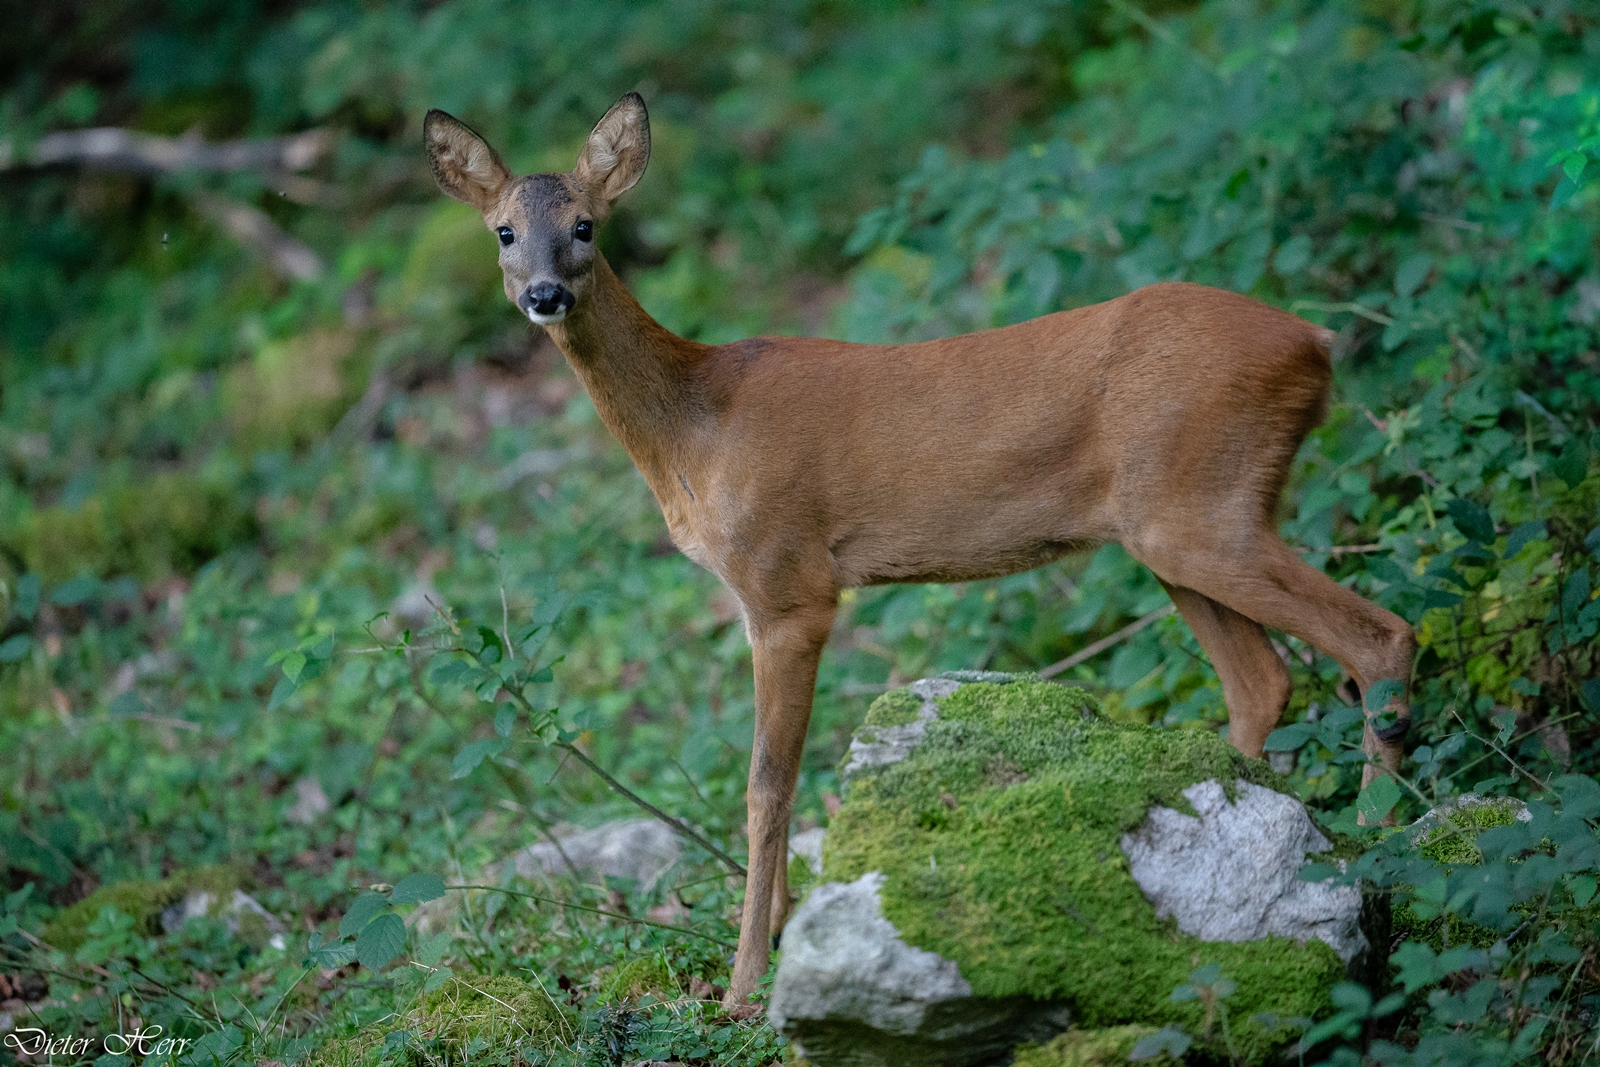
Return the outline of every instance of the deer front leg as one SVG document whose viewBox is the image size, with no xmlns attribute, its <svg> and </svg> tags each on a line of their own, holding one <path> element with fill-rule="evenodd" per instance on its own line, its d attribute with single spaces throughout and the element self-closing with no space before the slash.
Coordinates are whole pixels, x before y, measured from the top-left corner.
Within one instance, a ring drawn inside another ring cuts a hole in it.
<svg viewBox="0 0 1600 1067">
<path fill-rule="evenodd" d="M 725 1005 L 742 1005 L 768 968 L 773 922 L 781 922 L 787 907 L 786 867 L 788 831 L 803 746 L 811 712 L 818 662 L 832 625 L 836 600 L 832 597 L 805 610 L 792 610 L 775 619 L 750 619 L 755 678 L 756 720 L 747 796 L 749 839 L 748 872 L 738 951 Z"/>
</svg>

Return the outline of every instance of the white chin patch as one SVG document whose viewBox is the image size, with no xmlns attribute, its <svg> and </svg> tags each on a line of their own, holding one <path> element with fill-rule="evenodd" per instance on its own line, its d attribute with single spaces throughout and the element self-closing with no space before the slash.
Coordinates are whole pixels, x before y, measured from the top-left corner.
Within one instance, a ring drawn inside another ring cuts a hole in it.
<svg viewBox="0 0 1600 1067">
<path fill-rule="evenodd" d="M 566 308 L 550 315 L 542 315 L 529 308 L 526 313 L 530 321 L 538 325 L 549 326 L 563 321 L 567 314 Z"/>
</svg>

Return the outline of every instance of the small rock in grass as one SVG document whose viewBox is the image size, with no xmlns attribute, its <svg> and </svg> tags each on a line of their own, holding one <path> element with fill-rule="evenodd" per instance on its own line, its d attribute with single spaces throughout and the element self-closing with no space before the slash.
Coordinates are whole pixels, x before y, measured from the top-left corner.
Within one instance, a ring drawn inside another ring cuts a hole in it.
<svg viewBox="0 0 1600 1067">
<path fill-rule="evenodd" d="M 517 874 L 524 877 L 570 876 L 575 866 L 582 877 L 599 881 L 608 877 L 632 881 L 647 893 L 660 877 L 678 861 L 682 853 L 681 837 L 660 821 L 646 818 L 614 821 L 558 837 L 560 848 L 545 840 L 528 846 L 511 857 Z"/>
</svg>

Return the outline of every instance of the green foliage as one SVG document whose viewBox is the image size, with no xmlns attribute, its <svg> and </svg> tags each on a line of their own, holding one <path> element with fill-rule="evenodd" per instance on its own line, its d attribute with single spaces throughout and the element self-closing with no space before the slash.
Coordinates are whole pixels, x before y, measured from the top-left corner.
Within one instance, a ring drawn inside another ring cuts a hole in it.
<svg viewBox="0 0 1600 1067">
<path fill-rule="evenodd" d="M 677 978 L 722 982 L 734 900 L 704 849 L 679 879 L 697 937 L 618 920 L 610 897 L 563 888 L 560 906 L 495 895 L 462 903 L 471 945 L 396 942 L 424 871 L 477 872 L 558 823 L 590 824 L 638 809 L 576 755 L 725 852 L 736 853 L 754 709 L 748 648 L 715 580 L 663 548 L 655 504 L 564 369 L 501 301 L 491 238 L 468 209 L 439 199 L 419 159 L 420 115 L 442 105 L 483 129 L 519 169 L 568 168 L 593 118 L 626 89 L 646 91 L 657 136 L 650 174 L 600 234 L 606 255 L 665 324 L 706 341 L 797 329 L 868 341 L 916 338 L 1013 321 L 1178 277 L 1245 291 L 1338 329 L 1335 404 L 1295 466 L 1282 529 L 1311 562 L 1413 622 L 1422 643 L 1404 784 L 1360 787 L 1359 710 L 1337 695 L 1340 666 L 1284 636 L 1297 697 L 1269 748 L 1353 859 L 1433 931 L 1395 946 L 1403 1008 L 1383 989 L 1343 988 L 1308 1057 L 1370 1054 L 1398 1064 L 1579 1062 L 1593 1002 L 1594 817 L 1579 794 L 1600 765 L 1600 512 L 1598 23 L 1585 5 L 1477 3 L 873 4 L 581 0 L 531 20 L 503 0 L 376 6 L 100 2 L 15 13 L 0 41 L 0 139 L 16 150 L 53 131 L 106 125 L 219 139 L 331 129 L 334 151 L 308 173 L 117 175 L 68 167 L 6 169 L 0 212 L 0 869 L 15 900 L 0 917 L 5 970 L 49 982 L 48 1024 L 87 1033 L 127 1010 L 199 1040 L 222 1062 L 406 1059 L 426 1041 L 396 1023 L 445 971 L 540 977 L 573 1016 L 555 1062 L 603 1062 L 612 1055 L 754 1065 L 783 1055 L 770 1028 L 729 1020 L 704 1001 L 598 1002 L 600 976 L 660 954 Z M 1037 670 L 1167 605 L 1161 586 L 1117 547 L 993 583 L 848 591 L 824 662 L 797 802 L 802 825 L 821 821 L 864 691 L 950 669 Z M 1181 619 L 1166 617 L 1071 671 L 1117 720 L 1212 731 L 1225 721 L 1220 685 Z M 138 887 L 220 863 L 250 870 L 253 893 L 315 944 L 249 945 L 209 918 L 162 936 Z M 1481 865 L 1416 854 L 1358 823 L 1360 812 L 1406 820 L 1465 791 L 1529 798 L 1536 821 L 1480 830 Z M 255 208 L 326 264 L 316 282 L 285 280 L 204 208 L 218 199 Z M 559 592 L 570 606 L 540 637 L 563 657 L 502 708 L 513 640 Z M 26 939 L 71 919 L 109 977 Z M 337 930 L 362 891 L 398 879 L 359 929 Z M 639 916 L 669 898 L 616 886 Z M 313 785 L 327 808 L 298 807 Z"/>
</svg>

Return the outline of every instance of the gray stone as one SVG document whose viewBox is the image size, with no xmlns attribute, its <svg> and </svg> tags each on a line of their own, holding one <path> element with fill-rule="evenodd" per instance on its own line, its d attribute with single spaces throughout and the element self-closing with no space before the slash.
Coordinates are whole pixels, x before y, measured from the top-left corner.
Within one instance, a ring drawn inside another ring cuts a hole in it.
<svg viewBox="0 0 1600 1067">
<path fill-rule="evenodd" d="M 311 825 L 331 810 L 331 802 L 316 776 L 304 775 L 293 784 L 297 800 L 285 814 L 286 820 L 304 825 Z"/>
<path fill-rule="evenodd" d="M 1214 779 L 1196 784 L 1183 791 L 1199 818 L 1166 807 L 1152 807 L 1144 825 L 1120 841 L 1134 879 L 1160 917 L 1175 917 L 1180 931 L 1205 941 L 1252 941 L 1274 934 L 1304 942 L 1315 937 L 1327 943 L 1348 965 L 1368 944 L 1358 925 L 1363 898 L 1359 887 L 1301 881 L 1296 874 L 1310 854 L 1325 852 L 1332 846 L 1313 824 L 1304 806 L 1292 797 L 1241 780 L 1236 783 L 1235 801 L 1229 801 L 1221 784 Z"/>
<path fill-rule="evenodd" d="M 883 914 L 879 895 L 884 876 L 874 871 L 851 883 L 828 883 L 812 891 L 784 928 L 781 957 L 768 1010 L 772 1025 L 790 1037 L 798 1054 L 833 1067 L 887 1067 L 891 1065 L 968 1065 L 994 1060 L 1024 1040 L 1043 1040 L 1067 1028 L 1070 1021 L 1063 1007 L 1018 997 L 1000 1001 L 976 997 L 953 961 L 907 944 Z"/>
<path fill-rule="evenodd" d="M 651 889 L 659 878 L 678 861 L 682 852 L 681 837 L 659 820 L 644 818 L 609 822 L 595 828 L 558 836 L 560 848 L 545 840 L 520 850 L 511 859 L 517 874 L 524 877 L 571 876 L 574 866 L 582 878 L 600 881 L 607 877 L 633 881 L 644 891 Z"/>
<path fill-rule="evenodd" d="M 923 679 L 912 684 L 906 688 L 923 702 L 916 719 L 909 723 L 887 727 L 866 726 L 857 731 L 850 744 L 841 774 L 846 779 L 862 769 L 895 763 L 905 759 L 925 736 L 928 724 L 938 719 L 937 699 L 947 696 L 956 691 L 963 682 L 953 679 Z"/>
<path fill-rule="evenodd" d="M 789 840 L 789 856 L 791 860 L 797 857 L 804 859 L 808 866 L 813 877 L 820 876 L 822 869 L 822 849 L 826 834 L 826 830 L 822 828 L 814 828 L 791 836 Z"/>
<path fill-rule="evenodd" d="M 247 916 L 259 919 L 267 935 L 267 944 L 278 950 L 285 949 L 287 928 L 284 923 L 251 896 L 241 890 L 235 890 L 226 904 L 220 904 L 215 894 L 209 890 L 197 889 L 191 891 L 182 899 L 164 909 L 158 917 L 163 931 L 171 934 L 193 919 L 206 915 L 220 916 L 230 934 L 239 934 Z"/>
</svg>

